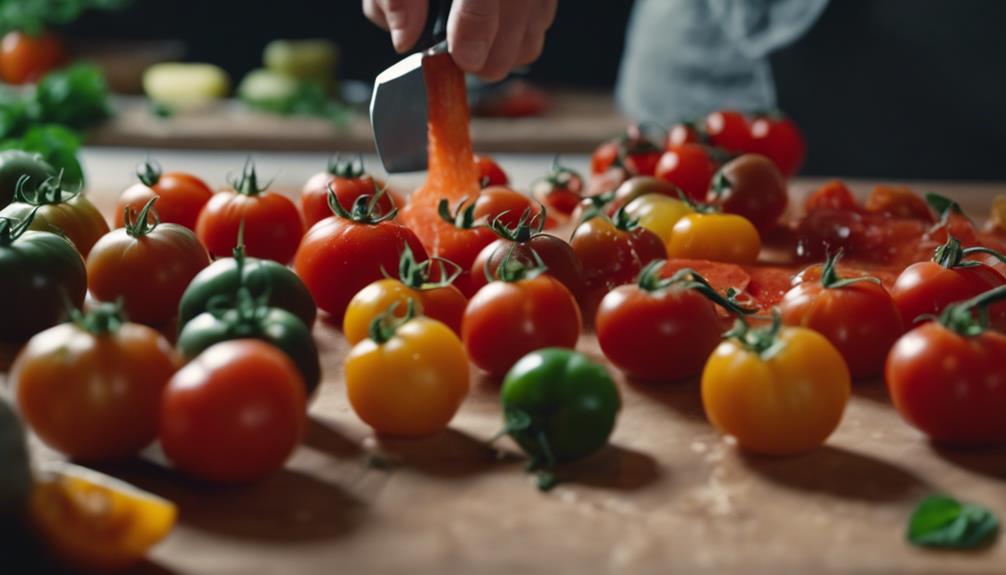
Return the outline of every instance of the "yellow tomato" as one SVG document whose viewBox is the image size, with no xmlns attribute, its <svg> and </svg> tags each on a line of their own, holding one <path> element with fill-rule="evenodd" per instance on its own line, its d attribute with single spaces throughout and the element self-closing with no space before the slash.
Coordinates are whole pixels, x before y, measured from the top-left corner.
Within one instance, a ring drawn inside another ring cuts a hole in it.
<svg viewBox="0 0 1006 575">
<path fill-rule="evenodd" d="M 389 321 L 400 324 L 393 326 L 378 339 L 365 339 L 355 346 L 345 360 L 345 383 L 350 404 L 359 417 L 380 434 L 400 436 L 422 436 L 432 434 L 445 428 L 456 412 L 468 391 L 469 383 L 469 364 L 462 343 L 456 334 L 443 323 L 426 317 L 396 319 L 388 313 Z"/>
<path fill-rule="evenodd" d="M 30 517 L 44 544 L 69 566 L 86 571 L 112 571 L 124 569 L 140 561 L 151 547 L 167 536 L 175 522 L 177 511 L 171 502 L 142 491 L 122 482 L 87 469 L 67 464 L 59 464 L 46 472 L 44 478 L 37 482 L 30 500 Z"/>
<path fill-rule="evenodd" d="M 669 242 L 674 225 L 684 216 L 694 213 L 693 209 L 680 200 L 661 194 L 650 193 L 632 200 L 625 208 L 627 215 L 637 219 L 640 225 L 658 235 L 665 244 Z"/>
<path fill-rule="evenodd" d="M 761 250 L 761 241 L 758 231 L 750 221 L 738 215 L 714 213 L 707 214 L 697 213 L 683 216 L 674 226 L 667 247 L 668 257 L 673 258 L 701 259 L 738 264 L 750 264 L 756 261 Z"/>
<path fill-rule="evenodd" d="M 709 358 L 702 375 L 701 392 L 706 413 L 711 422 L 723 433 L 734 436 L 741 447 L 753 452 L 776 455 L 795 454 L 811 450 L 825 441 L 839 424 L 851 390 L 849 372 L 841 355 L 827 339 L 812 330 L 796 327 L 781 327 L 770 342 L 766 342 L 761 350 L 735 338 L 724 340 Z M 768 330 L 760 330 L 759 337 L 764 338 Z"/>
<path fill-rule="evenodd" d="M 397 317 L 404 317 L 406 308 L 410 298 L 413 303 L 415 315 L 424 315 L 444 323 L 456 333 L 460 334 L 461 322 L 468 301 L 455 286 L 449 284 L 445 285 L 432 284 L 428 287 L 417 288 L 411 287 L 398 280 L 387 278 L 372 283 L 356 294 L 347 307 L 343 321 L 343 332 L 348 342 L 353 346 L 368 337 L 370 326 L 374 319 L 386 312 L 391 306 L 397 304 Z"/>
</svg>

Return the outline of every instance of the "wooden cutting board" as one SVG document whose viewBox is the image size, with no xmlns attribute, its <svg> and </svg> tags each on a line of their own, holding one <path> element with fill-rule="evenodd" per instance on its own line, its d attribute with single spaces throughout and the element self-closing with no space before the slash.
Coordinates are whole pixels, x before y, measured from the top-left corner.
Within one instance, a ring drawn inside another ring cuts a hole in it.
<svg viewBox="0 0 1006 575">
<path fill-rule="evenodd" d="M 610 446 L 589 459 L 561 469 L 562 483 L 548 494 L 537 491 L 514 444 L 504 439 L 491 448 L 484 443 L 502 427 L 497 383 L 473 371 L 472 392 L 447 431 L 424 440 L 377 439 L 353 414 L 345 397 L 340 364 L 348 349 L 337 328 L 321 320 L 315 327 L 325 378 L 311 409 L 307 436 L 285 469 L 260 484 L 239 488 L 208 487 L 182 478 L 164 467 L 155 447 L 142 460 L 102 469 L 176 502 L 181 510 L 179 526 L 136 573 L 221 574 L 362 573 L 456 574 L 657 573 L 746 574 L 813 573 L 876 573 L 891 574 L 1006 573 L 1006 544 L 1002 540 L 986 550 L 965 553 L 925 551 L 906 545 L 903 534 L 910 511 L 923 496 L 940 491 L 985 504 L 1006 518 L 1006 448 L 960 451 L 939 449 L 902 421 L 888 401 L 881 381 L 857 383 L 842 425 L 825 446 L 803 457 L 771 458 L 742 454 L 705 421 L 696 381 L 650 387 L 627 381 L 615 372 L 624 403 Z M 1003 185 L 935 186 L 920 188 L 954 195 L 980 215 L 992 193 L 1006 191 Z M 543 158 L 503 160 L 518 182 L 527 183 Z M 585 333 L 578 349 L 603 362 L 594 336 Z M 92 197 L 107 209 L 118 189 L 92 188 Z M 40 457 L 56 456 L 33 440 L 33 452 Z M 292 181 L 310 174 L 286 173 Z M 798 184 L 799 194 L 811 184 Z"/>
</svg>

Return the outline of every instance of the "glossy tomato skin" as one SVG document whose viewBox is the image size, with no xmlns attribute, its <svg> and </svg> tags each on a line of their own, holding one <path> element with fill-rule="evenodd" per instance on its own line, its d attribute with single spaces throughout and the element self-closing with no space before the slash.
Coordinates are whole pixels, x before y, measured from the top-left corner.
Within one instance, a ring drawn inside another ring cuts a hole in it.
<svg viewBox="0 0 1006 575">
<path fill-rule="evenodd" d="M 56 175 L 56 170 L 38 154 L 15 149 L 0 152 L 0 210 L 13 201 L 18 180 L 24 175 L 29 176 L 28 183 L 34 186 L 49 178 Z"/>
<path fill-rule="evenodd" d="M 753 154 L 744 154 L 732 160 L 723 166 L 714 178 L 706 201 L 720 207 L 723 212 L 739 215 L 749 220 L 761 233 L 776 227 L 788 204 L 788 194 L 785 179 L 772 162 L 764 156 Z"/>
<path fill-rule="evenodd" d="M 529 352 L 546 347 L 575 348 L 582 324 L 579 308 L 572 294 L 556 279 L 546 274 L 514 282 L 495 281 L 480 289 L 467 305 L 462 324 L 462 338 L 471 362 L 493 376 L 502 376 L 522 357 Z"/>
<path fill-rule="evenodd" d="M 208 253 L 191 230 L 179 225 L 167 223 L 157 225 L 153 230 L 139 237 L 132 237 L 124 227 L 113 230 L 98 240 L 87 259 L 88 287 L 93 297 L 99 301 L 113 302 L 122 297 L 125 314 L 132 321 L 154 326 L 162 326 L 176 316 L 182 296 L 192 279 L 210 263 Z"/>
<path fill-rule="evenodd" d="M 161 393 L 179 364 L 171 345 L 154 329 L 127 322 L 111 333 L 93 334 L 72 323 L 64 323 L 42 332 L 31 339 L 14 362 L 11 378 L 16 387 L 17 404 L 23 417 L 45 443 L 71 458 L 92 461 L 107 461 L 131 457 L 152 442 L 156 435 Z"/>
<path fill-rule="evenodd" d="M 618 210 L 640 197 L 653 194 L 660 195 L 675 199 L 680 199 L 678 186 L 664 180 L 651 176 L 634 176 L 621 184 L 615 191 L 611 200 L 604 208 L 605 213 L 610 216 L 614 216 Z M 585 201 L 580 213 L 581 217 L 584 210 L 590 207 Z"/>
<path fill-rule="evenodd" d="M 1006 379 L 1006 335 L 990 330 L 973 337 L 962 336 L 935 322 L 927 322 L 904 335 L 893 347 L 886 363 L 885 378 L 894 406 L 905 419 L 937 442 L 958 445 L 978 445 L 1003 444 L 1006 440 L 1006 388 L 1000 383 Z"/>
<path fill-rule="evenodd" d="M 761 250 L 761 240 L 758 231 L 749 220 L 734 214 L 707 214 L 697 213 L 683 216 L 674 226 L 667 247 L 667 255 L 672 258 L 701 259 L 746 265 L 756 261 Z"/>
<path fill-rule="evenodd" d="M 595 332 L 602 351 L 611 363 L 633 378 L 644 381 L 673 381 L 699 374 L 708 357 L 720 342 L 725 327 L 713 304 L 696 290 L 673 286 L 650 293 L 633 284 L 617 287 L 602 299 L 594 321 Z"/>
<path fill-rule="evenodd" d="M 591 155 L 591 174 L 597 176 L 604 174 L 619 164 L 630 175 L 653 175 L 661 155 L 662 143 L 653 142 L 647 135 L 642 133 L 640 126 L 630 125 L 623 135 L 605 142 L 598 146 Z"/>
<path fill-rule="evenodd" d="M 640 226 L 645 228 L 656 234 L 666 245 L 670 240 L 674 225 L 684 216 L 694 213 L 693 209 L 684 202 L 661 194 L 646 194 L 635 199 L 626 205 L 625 211 L 627 215 L 638 220 Z"/>
<path fill-rule="evenodd" d="M 377 194 L 377 187 L 372 176 L 368 174 L 362 174 L 357 177 L 342 177 L 326 171 L 314 175 L 305 184 L 300 197 L 300 204 L 306 227 L 309 228 L 318 222 L 333 215 L 328 203 L 329 185 L 333 190 L 341 206 L 352 206 L 359 196 Z M 388 213 L 396 207 L 394 196 L 386 192 L 377 202 L 381 214 Z"/>
<path fill-rule="evenodd" d="M 36 36 L 15 30 L 5 34 L 0 42 L 0 76 L 7 84 L 23 84 L 36 81 L 48 72 L 59 66 L 68 58 L 61 39 L 51 32 L 45 31 Z"/>
<path fill-rule="evenodd" d="M 461 268 L 461 272 L 452 283 L 466 299 L 478 290 L 473 279 L 472 269 L 481 252 L 488 246 L 496 241 L 497 236 L 490 228 L 482 226 L 477 226 L 470 228 L 453 227 L 449 229 L 445 228 L 439 237 L 438 256 L 456 264 Z M 479 286 L 485 283 L 484 277 Z"/>
<path fill-rule="evenodd" d="M 533 203 L 530 197 L 507 187 L 501 186 L 494 186 L 483 189 L 475 203 L 474 216 L 476 220 L 483 218 L 489 223 L 499 216 L 501 222 L 509 228 L 517 226 L 522 216 L 526 210 L 531 210 L 532 215 L 538 214 L 539 209 Z"/>
<path fill-rule="evenodd" d="M 467 394 L 469 386 L 469 365 L 463 346 L 457 335 L 445 325 L 428 317 L 417 317 L 397 328 L 391 339 L 383 344 L 366 338 L 354 346 L 344 362 L 347 395 L 353 409 L 361 419 L 382 435 L 413 437 L 430 435 L 444 429 L 453 417 Z"/>
<path fill-rule="evenodd" d="M 314 225 L 306 234 L 294 260 L 294 269 L 303 281 L 320 309 L 328 313 L 333 321 L 341 323 L 347 306 L 355 294 L 369 284 L 384 277 L 382 269 L 390 273 L 398 268 L 403 246 L 408 245 L 418 261 L 426 261 L 427 253 L 414 233 L 405 227 L 390 221 L 384 221 L 376 224 L 360 223 L 337 216 L 332 216 Z"/>
<path fill-rule="evenodd" d="M 406 285 L 397 279 L 386 278 L 374 282 L 359 291 L 352 299 L 347 307 L 343 322 L 343 333 L 350 344 L 355 344 L 367 338 L 372 321 L 385 312 L 394 304 L 398 304 L 396 316 L 404 317 L 410 299 L 412 300 L 416 316 L 422 315 L 441 322 L 460 336 L 462 319 L 468 301 L 455 285 L 450 285 L 425 289 L 416 289 Z"/>
<path fill-rule="evenodd" d="M 288 197 L 272 192 L 262 192 L 256 195 L 249 195 L 226 190 L 215 193 L 199 214 L 196 226 L 196 232 L 200 240 L 214 257 L 227 257 L 231 254 L 237 243 L 238 234 L 242 221 L 244 222 L 244 242 L 249 256 L 276 261 L 285 264 L 289 262 L 296 252 L 304 231 L 304 226 L 295 204 Z"/>
<path fill-rule="evenodd" d="M 84 261 L 73 245 L 64 238 L 50 232 L 26 231 L 10 243 L 0 243 L 0 300 L 10 302 L 5 313 L 4 321 L 0 322 L 0 341 L 21 342 L 42 330 L 65 320 L 67 314 L 64 297 L 68 298 L 74 307 L 78 309 L 82 306 L 87 288 L 87 274 Z"/>
<path fill-rule="evenodd" d="M 751 127 L 743 114 L 732 110 L 723 110 L 710 113 L 704 120 L 704 130 L 710 143 L 714 146 L 735 153 L 747 152 L 752 150 L 752 142 Z"/>
<path fill-rule="evenodd" d="M 549 234 L 539 234 L 531 237 L 528 241 L 516 244 L 510 257 L 532 265 L 535 260 L 531 253 L 532 249 L 547 267 L 547 274 L 559 280 L 574 296 L 579 301 L 585 291 L 584 272 L 582 264 L 568 242 Z M 472 295 L 488 283 L 485 272 L 487 267 L 491 276 L 495 277 L 499 266 L 514 243 L 508 240 L 498 239 L 481 250 L 471 267 L 470 275 Z"/>
<path fill-rule="evenodd" d="M 696 201 L 703 201 L 716 169 L 715 165 L 703 146 L 695 144 L 684 144 L 669 148 L 660 158 L 654 173 L 656 177 L 676 185 L 689 198 Z"/>
<path fill-rule="evenodd" d="M 531 195 L 538 202 L 545 206 L 550 213 L 557 213 L 567 216 L 573 213 L 582 199 L 585 187 L 583 178 L 580 174 L 568 168 L 562 166 L 556 161 L 546 176 L 532 183 L 531 188 Z"/>
<path fill-rule="evenodd" d="M 804 138 L 799 129 L 793 121 L 787 118 L 760 117 L 753 120 L 750 125 L 750 148 L 744 151 L 751 151 L 768 157 L 778 168 L 785 178 L 791 178 L 798 173 L 803 165 L 806 153 L 806 146 Z"/>
<path fill-rule="evenodd" d="M 911 326 L 921 322 L 920 316 L 927 315 L 937 316 L 951 303 L 965 300 L 1005 283 L 1006 279 L 992 268 L 984 264 L 971 267 L 961 267 L 945 268 L 933 260 L 910 265 L 899 275 L 891 289 L 891 294 L 907 326 Z M 993 305 L 992 311 L 995 312 L 1002 308 Z"/>
<path fill-rule="evenodd" d="M 213 345 L 176 373 L 165 388 L 161 404 L 159 438 L 165 453 L 174 466 L 185 474 L 207 482 L 227 484 L 254 482 L 280 469 L 299 442 L 306 424 L 306 401 L 304 383 L 295 365 L 286 354 L 266 342 L 245 339 L 228 341 Z"/>
<path fill-rule="evenodd" d="M 825 336 L 843 357 L 853 379 L 865 379 L 882 375 L 888 352 L 904 331 L 901 316 L 890 295 L 880 284 L 868 281 L 860 281 L 840 287 L 825 288 L 820 282 L 804 281 L 787 292 L 779 307 L 784 324 L 809 328 Z"/>
<path fill-rule="evenodd" d="M 771 455 L 794 455 L 812 450 L 825 441 L 839 424 L 851 392 L 850 376 L 840 353 L 821 335 L 809 329 L 796 327 L 783 327 L 777 337 L 783 347 L 766 360 L 734 339 L 724 340 L 711 355 L 703 371 L 701 382 L 701 393 L 705 411 L 711 422 L 724 433 L 735 437 L 739 446 L 748 451 Z"/>
<path fill-rule="evenodd" d="M 70 195 L 65 194 L 63 200 L 51 203 L 30 203 L 15 201 L 0 211 L 0 217 L 22 219 L 38 207 L 29 229 L 40 231 L 57 231 L 63 235 L 74 245 L 85 259 L 95 243 L 110 230 L 105 218 L 86 197 L 80 194 Z"/>
<path fill-rule="evenodd" d="M 168 172 L 158 176 L 156 182 L 149 186 L 141 182 L 136 183 L 125 190 L 119 197 L 114 216 L 115 227 L 124 227 L 124 212 L 127 207 L 137 212 L 153 197 L 158 197 L 156 208 L 160 221 L 167 223 L 174 223 L 195 231 L 200 212 L 214 195 L 212 189 L 201 179 L 193 175 L 181 172 Z"/>
<path fill-rule="evenodd" d="M 475 154 L 474 160 L 479 170 L 480 181 L 482 187 L 505 186 L 509 185 L 509 178 L 507 174 L 491 156 Z"/>
<path fill-rule="evenodd" d="M 688 123 L 680 123 L 673 125 L 668 134 L 667 143 L 668 148 L 688 143 L 695 144 L 699 144 L 703 143 L 703 138 L 697 129 L 695 125 Z"/>
</svg>

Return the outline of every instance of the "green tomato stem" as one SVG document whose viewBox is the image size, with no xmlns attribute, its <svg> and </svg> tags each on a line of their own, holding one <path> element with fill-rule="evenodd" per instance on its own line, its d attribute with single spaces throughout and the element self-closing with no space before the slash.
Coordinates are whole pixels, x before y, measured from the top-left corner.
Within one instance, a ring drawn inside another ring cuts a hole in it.
<svg viewBox="0 0 1006 575">
<path fill-rule="evenodd" d="M 862 282 L 868 282 L 880 285 L 881 283 L 879 279 L 875 277 L 869 276 L 850 278 L 844 278 L 840 277 L 837 271 L 837 264 L 844 254 L 844 250 L 840 249 L 833 254 L 829 253 L 823 266 L 820 280 L 823 288 L 828 289 L 837 289 Z"/>
<path fill-rule="evenodd" d="M 399 328 L 403 325 L 412 320 L 415 316 L 415 306 L 413 300 L 409 297 L 405 316 L 400 318 L 395 315 L 395 311 L 399 306 L 400 302 L 396 301 L 383 313 L 374 318 L 369 327 L 369 338 L 381 346 L 392 339 Z"/>
<path fill-rule="evenodd" d="M 147 235 L 155 229 L 160 223 L 159 217 L 153 206 L 159 198 L 156 195 L 147 201 L 137 216 L 129 206 L 124 207 L 124 226 L 127 234 L 132 237 L 137 238 L 141 238 Z"/>
</svg>

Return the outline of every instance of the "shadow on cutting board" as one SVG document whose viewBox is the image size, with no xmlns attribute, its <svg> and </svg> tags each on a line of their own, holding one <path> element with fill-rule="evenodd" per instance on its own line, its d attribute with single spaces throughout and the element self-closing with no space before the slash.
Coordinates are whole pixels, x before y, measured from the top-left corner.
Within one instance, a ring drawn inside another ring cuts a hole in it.
<svg viewBox="0 0 1006 575">
<path fill-rule="evenodd" d="M 622 492 L 635 491 L 646 487 L 656 481 L 662 475 L 655 459 L 646 453 L 612 444 L 608 444 L 599 452 L 585 459 L 559 466 L 555 474 L 561 485 L 576 485 Z"/>
<path fill-rule="evenodd" d="M 513 464 L 518 458 L 489 445 L 483 440 L 452 428 L 447 429 L 429 437 L 419 438 L 405 438 L 379 437 L 372 457 L 375 464 L 387 466 L 392 469 L 400 467 L 412 469 L 421 473 L 446 479 L 459 478 L 486 472 L 500 465 Z"/>
<path fill-rule="evenodd" d="M 954 465 L 991 478 L 1006 481 L 1006 447 L 958 447 L 948 446 L 932 443 L 933 452 L 938 456 Z"/>
</svg>

